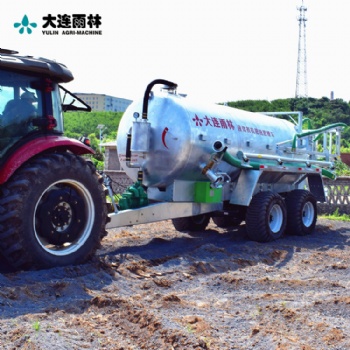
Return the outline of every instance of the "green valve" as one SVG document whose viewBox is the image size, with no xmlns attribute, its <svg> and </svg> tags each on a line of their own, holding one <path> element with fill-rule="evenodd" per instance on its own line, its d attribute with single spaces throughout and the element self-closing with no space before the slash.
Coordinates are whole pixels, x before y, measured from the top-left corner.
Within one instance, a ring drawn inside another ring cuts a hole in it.
<svg viewBox="0 0 350 350">
<path fill-rule="evenodd" d="M 138 181 L 126 189 L 126 191 L 122 194 L 122 198 L 119 201 L 119 209 L 122 210 L 133 209 L 143 207 L 148 205 L 149 203 L 147 194 L 143 187 L 141 182 L 139 181 Z"/>
</svg>

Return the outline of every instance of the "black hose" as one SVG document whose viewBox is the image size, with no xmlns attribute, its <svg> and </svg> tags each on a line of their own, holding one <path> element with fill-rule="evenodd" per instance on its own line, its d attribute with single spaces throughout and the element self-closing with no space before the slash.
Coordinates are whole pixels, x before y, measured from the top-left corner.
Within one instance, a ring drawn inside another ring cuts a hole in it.
<svg viewBox="0 0 350 350">
<path fill-rule="evenodd" d="M 174 88 L 175 89 L 177 88 L 177 84 L 163 79 L 157 79 L 148 84 L 148 85 L 145 91 L 144 97 L 143 100 L 142 119 L 147 119 L 148 105 L 149 95 L 152 89 L 155 85 L 160 84 L 166 85 L 170 88 Z"/>
<path fill-rule="evenodd" d="M 131 133 L 129 133 L 127 134 L 126 147 L 126 162 L 130 162 L 131 160 Z"/>
</svg>

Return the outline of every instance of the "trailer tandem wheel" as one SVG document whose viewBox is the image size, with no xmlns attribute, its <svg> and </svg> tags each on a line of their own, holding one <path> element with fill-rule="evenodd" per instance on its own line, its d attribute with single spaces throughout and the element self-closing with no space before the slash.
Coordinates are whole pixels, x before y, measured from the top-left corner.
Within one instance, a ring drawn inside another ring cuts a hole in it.
<svg viewBox="0 0 350 350">
<path fill-rule="evenodd" d="M 302 236 L 312 233 L 315 227 L 317 219 L 317 203 L 315 198 L 313 194 L 306 190 L 301 190 L 297 189 L 292 191 L 288 194 L 286 198 L 287 216 L 287 224 L 286 233 L 291 235 L 295 235 Z"/>
<path fill-rule="evenodd" d="M 282 197 L 278 194 L 268 191 L 260 192 L 253 197 L 246 214 L 246 229 L 249 238 L 255 241 L 262 242 L 267 242 L 275 240 L 281 237 L 285 232 L 287 217 L 286 205 Z"/>
</svg>

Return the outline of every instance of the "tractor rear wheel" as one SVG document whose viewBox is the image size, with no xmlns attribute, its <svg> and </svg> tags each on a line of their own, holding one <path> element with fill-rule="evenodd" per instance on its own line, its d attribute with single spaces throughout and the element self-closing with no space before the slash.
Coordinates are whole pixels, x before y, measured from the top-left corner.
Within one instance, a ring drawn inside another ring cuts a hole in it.
<svg viewBox="0 0 350 350">
<path fill-rule="evenodd" d="M 105 227 L 107 216 L 107 210 L 102 180 L 91 163 L 76 155 L 67 153 L 41 155 L 31 160 L 18 169 L 9 181 L 1 187 L 0 206 L 0 251 L 9 262 L 16 268 L 45 268 L 83 263 L 93 255 L 100 244 L 101 239 L 105 234 Z"/>
</svg>

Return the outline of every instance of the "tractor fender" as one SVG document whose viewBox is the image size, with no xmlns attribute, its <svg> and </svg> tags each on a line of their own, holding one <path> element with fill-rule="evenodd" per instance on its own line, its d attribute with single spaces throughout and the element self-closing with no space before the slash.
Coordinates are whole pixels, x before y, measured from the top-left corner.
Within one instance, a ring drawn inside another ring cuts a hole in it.
<svg viewBox="0 0 350 350">
<path fill-rule="evenodd" d="M 54 135 L 50 135 L 31 140 L 15 150 L 5 161 L 0 170 L 0 184 L 5 183 L 20 166 L 31 158 L 41 153 L 49 151 L 54 152 L 58 150 L 68 150 L 75 154 L 95 154 L 94 150 L 88 146 L 77 140 L 68 138 L 63 136 Z"/>
</svg>

